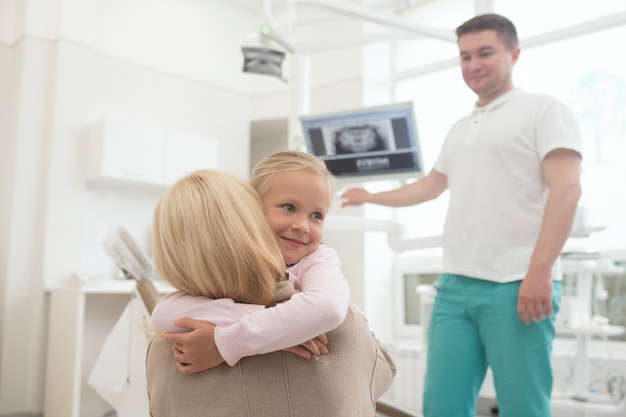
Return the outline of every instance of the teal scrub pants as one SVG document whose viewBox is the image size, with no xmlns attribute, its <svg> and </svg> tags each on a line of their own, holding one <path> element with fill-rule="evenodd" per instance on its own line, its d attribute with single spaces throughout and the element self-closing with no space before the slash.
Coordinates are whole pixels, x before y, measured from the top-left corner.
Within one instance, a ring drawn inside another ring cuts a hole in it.
<svg viewBox="0 0 626 417">
<path fill-rule="evenodd" d="M 536 323 L 524 324 L 517 312 L 517 298 L 521 281 L 502 284 L 458 275 L 443 274 L 439 281 L 428 332 L 427 368 L 423 400 L 425 417 L 474 417 L 476 412 L 476 399 L 489 366 L 492 370 L 500 417 L 551 417 L 550 400 L 553 379 L 550 358 L 555 331 L 554 323 L 562 293 L 561 282 L 553 282 L 552 317 Z"/>
</svg>

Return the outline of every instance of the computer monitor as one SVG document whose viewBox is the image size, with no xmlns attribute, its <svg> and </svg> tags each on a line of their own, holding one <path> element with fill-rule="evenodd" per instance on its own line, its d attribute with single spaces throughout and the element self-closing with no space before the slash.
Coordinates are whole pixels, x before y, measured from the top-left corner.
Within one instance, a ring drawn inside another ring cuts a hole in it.
<svg viewBox="0 0 626 417">
<path fill-rule="evenodd" d="M 346 111 L 314 115 L 306 115 L 300 117 L 308 153 L 315 155 L 324 161 L 330 172 L 338 178 L 358 177 L 364 180 L 376 177 L 420 177 L 424 174 L 421 154 L 412 102 L 405 102 L 379 106 L 367 107 Z"/>
</svg>

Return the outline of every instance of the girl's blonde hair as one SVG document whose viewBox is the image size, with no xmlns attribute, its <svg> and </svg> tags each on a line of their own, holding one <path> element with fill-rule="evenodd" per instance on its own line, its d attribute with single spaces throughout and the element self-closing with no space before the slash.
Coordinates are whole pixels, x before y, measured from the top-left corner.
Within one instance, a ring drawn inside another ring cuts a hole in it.
<svg viewBox="0 0 626 417">
<path fill-rule="evenodd" d="M 318 175 L 327 181 L 330 194 L 330 202 L 334 193 L 335 184 L 333 175 L 327 168 L 324 162 L 315 156 L 304 152 L 298 151 L 285 150 L 273 153 L 261 160 L 254 168 L 250 182 L 261 198 L 262 198 L 269 189 L 272 181 L 275 176 L 288 172 L 297 171 L 307 171 Z"/>
<path fill-rule="evenodd" d="M 276 287 L 276 282 L 284 277 L 285 265 L 276 241 L 263 214 L 259 197 L 249 184 L 231 174 L 213 170 L 197 170 L 180 179 L 169 187 L 157 203 L 153 218 L 153 248 L 156 267 L 165 280 L 177 289 L 193 295 L 214 298 L 231 298 L 237 302 L 267 305 L 271 303 Z"/>
</svg>

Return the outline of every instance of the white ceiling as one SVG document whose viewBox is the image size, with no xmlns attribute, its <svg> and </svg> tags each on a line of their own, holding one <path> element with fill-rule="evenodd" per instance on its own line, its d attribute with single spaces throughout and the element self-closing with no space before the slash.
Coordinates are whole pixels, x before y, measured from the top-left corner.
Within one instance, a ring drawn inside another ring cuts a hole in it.
<svg viewBox="0 0 626 417">
<path fill-rule="evenodd" d="M 218 0 L 250 13 L 261 13 L 265 7 L 269 7 L 272 10 L 278 10 L 284 7 L 288 0 Z M 358 4 L 376 9 L 399 10 L 419 4 L 431 0 L 341 0 L 347 3 L 353 3 Z"/>
<path fill-rule="evenodd" d="M 423 37 L 438 39 L 456 43 L 452 25 L 448 28 L 437 27 L 417 21 L 411 14 L 419 7 L 440 0 L 216 0 L 250 14 L 260 22 L 271 24 L 277 32 L 287 36 L 289 43 L 296 44 L 300 52 L 316 52 L 330 48 L 338 49 L 344 47 L 358 46 L 371 41 L 396 40 Z M 367 35 L 344 26 L 347 22 L 356 20 L 381 25 L 379 30 L 370 31 Z M 474 7 L 483 7 L 492 0 L 474 0 Z M 344 32 L 340 37 L 336 34 L 343 28 Z M 291 32 L 292 25 L 300 30 Z M 318 30 L 313 37 L 309 31 Z"/>
<path fill-rule="evenodd" d="M 346 17 L 346 13 L 339 13 L 337 9 L 332 10 L 314 1 L 297 0 L 216 0 L 224 3 L 255 16 L 267 18 L 268 14 L 271 18 L 274 18 L 286 10 L 288 5 L 296 3 L 298 7 L 295 9 L 296 19 L 298 24 L 317 23 L 321 21 L 337 19 L 342 17 Z M 409 11 L 413 8 L 425 3 L 432 2 L 438 0 L 326 0 L 329 4 L 341 7 L 354 5 L 356 7 L 364 8 L 375 13 L 379 11 L 384 12 L 385 15 L 398 15 Z M 491 0 L 473 0 L 476 2 L 483 2 Z"/>
</svg>

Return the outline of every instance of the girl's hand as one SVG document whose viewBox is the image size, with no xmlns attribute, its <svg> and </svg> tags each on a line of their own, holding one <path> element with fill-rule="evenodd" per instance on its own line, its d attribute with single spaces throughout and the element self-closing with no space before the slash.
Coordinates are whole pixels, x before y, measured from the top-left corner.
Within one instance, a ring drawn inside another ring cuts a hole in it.
<svg viewBox="0 0 626 417">
<path fill-rule="evenodd" d="M 283 350 L 285 351 L 293 353 L 305 359 L 310 359 L 314 356 L 324 355 L 328 353 L 327 345 L 328 341 L 326 334 L 322 334 L 317 337 L 306 342 L 300 345 L 285 349 Z"/>
<path fill-rule="evenodd" d="M 190 374 L 206 370 L 219 365 L 224 361 L 220 353 L 215 344 L 214 337 L 214 332 L 215 326 L 210 323 L 189 318 L 183 318 L 175 321 L 175 326 L 189 329 L 192 331 L 185 333 L 166 333 L 167 340 L 171 342 L 174 356 L 177 362 L 179 371 L 184 374 Z"/>
</svg>

